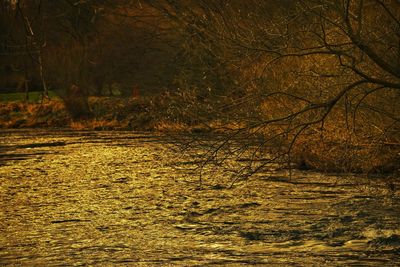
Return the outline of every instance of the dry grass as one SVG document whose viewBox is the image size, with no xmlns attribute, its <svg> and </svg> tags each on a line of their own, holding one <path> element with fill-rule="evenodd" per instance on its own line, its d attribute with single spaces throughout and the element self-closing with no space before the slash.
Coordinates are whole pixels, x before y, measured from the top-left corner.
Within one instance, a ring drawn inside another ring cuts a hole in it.
<svg viewBox="0 0 400 267">
<path fill-rule="evenodd" d="M 311 134 L 303 134 L 298 137 L 292 151 L 293 160 L 298 163 L 298 165 L 306 168 L 315 169 L 327 172 L 355 172 L 368 174 L 377 173 L 383 174 L 390 173 L 396 173 L 400 171 L 400 144 L 399 140 L 392 139 L 390 143 L 385 140 L 376 140 L 371 139 L 371 132 L 366 132 L 368 128 L 364 129 L 360 129 L 357 133 L 344 127 L 337 120 L 337 123 L 329 123 L 325 125 L 324 131 L 316 131 Z"/>
<path fill-rule="evenodd" d="M 73 121 L 69 124 L 70 128 L 74 129 L 75 130 L 106 130 L 119 129 L 124 128 L 125 125 L 121 124 L 122 123 L 114 119 L 112 120 L 93 119 L 91 120 Z"/>
<path fill-rule="evenodd" d="M 154 98 L 148 100 L 147 104 L 145 100 L 116 99 L 115 103 L 112 98 L 91 98 L 89 101 L 96 117 L 90 119 L 73 121 L 67 112 L 63 103 L 55 100 L 45 102 L 41 104 L 13 102 L 7 103 L 0 103 L 0 127 L 4 128 L 43 127 L 69 127 L 76 130 L 126 130 L 131 129 L 164 132 L 208 132 L 212 131 L 218 133 L 233 132 L 246 128 L 246 123 L 233 120 L 229 122 L 211 118 L 203 124 L 193 123 L 194 119 L 184 120 L 188 115 L 185 110 L 179 119 L 168 112 L 166 117 L 164 111 L 169 111 L 168 103 L 164 103 L 165 98 L 158 101 Z M 346 120 L 341 109 L 336 109 L 326 120 L 322 129 L 320 125 L 313 125 L 297 137 L 296 141 L 290 151 L 292 160 L 300 167 L 330 172 L 392 173 L 400 172 L 400 137 L 396 129 L 380 134 L 383 123 L 381 119 L 373 121 L 368 113 L 359 117 L 359 121 L 350 127 L 346 124 Z M 255 134 L 264 133 L 264 140 L 270 140 L 265 144 L 267 149 L 287 149 L 294 136 L 293 132 L 286 132 L 288 124 L 270 124 L 260 130 L 256 129 L 248 134 Z M 268 119 L 286 112 L 295 106 L 279 100 L 271 101 L 262 107 L 262 116 Z M 300 120 L 311 119 L 306 116 L 298 119 Z"/>
<path fill-rule="evenodd" d="M 0 103 L 0 127 L 5 128 L 15 128 L 38 127 L 60 127 L 65 126 L 65 123 L 69 120 L 68 115 L 65 110 L 64 104 L 62 102 L 55 100 L 51 100 L 40 103 L 26 103 L 18 102 Z"/>
<path fill-rule="evenodd" d="M 154 127 L 153 127 L 155 131 L 162 132 L 181 132 L 188 131 L 189 127 L 188 126 L 184 124 L 179 122 L 161 121 L 156 123 L 155 123 Z"/>
</svg>

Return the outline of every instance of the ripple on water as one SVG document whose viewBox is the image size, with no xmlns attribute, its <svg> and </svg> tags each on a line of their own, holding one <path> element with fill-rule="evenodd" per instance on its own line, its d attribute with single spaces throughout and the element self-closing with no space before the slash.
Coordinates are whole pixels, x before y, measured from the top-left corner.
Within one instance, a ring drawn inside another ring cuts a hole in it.
<svg viewBox="0 0 400 267">
<path fill-rule="evenodd" d="M 125 132 L 31 132 L 16 131 L 0 133 L 2 145 L 0 149 L 0 264 L 12 266 L 107 265 L 134 266 L 197 266 L 212 265 L 241 266 L 291 265 L 338 266 L 359 265 L 368 266 L 399 264 L 400 237 L 399 198 L 388 199 L 362 190 L 350 180 L 307 172 L 295 172 L 291 179 L 278 172 L 256 177 L 231 188 L 223 173 L 210 170 L 210 177 L 203 177 L 205 186 L 199 191 L 196 174 L 185 167 L 191 167 L 198 161 L 173 152 L 161 137 Z"/>
</svg>

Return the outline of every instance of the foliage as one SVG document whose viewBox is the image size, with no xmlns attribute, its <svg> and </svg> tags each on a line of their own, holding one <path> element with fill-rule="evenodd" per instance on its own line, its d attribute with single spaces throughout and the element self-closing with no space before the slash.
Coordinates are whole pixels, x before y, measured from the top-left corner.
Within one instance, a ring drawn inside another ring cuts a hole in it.
<svg viewBox="0 0 400 267">
<path fill-rule="evenodd" d="M 68 1 L 27 1 L 19 1 L 19 9 L 11 9 L 3 4 L 3 17 L 0 27 L 5 29 L 12 24 L 16 30 L 10 33 L 13 38 L 2 36 L 3 51 L 8 53 L 7 65 L 12 60 L 25 68 L 25 79 L 30 75 L 43 77 L 65 93 L 60 93 L 71 116 L 79 119 L 79 113 L 92 114 L 94 121 L 124 121 L 124 126 L 136 129 L 182 130 L 189 129 L 195 132 L 216 132 L 218 137 L 205 153 L 205 162 L 231 169 L 233 177 L 248 177 L 257 172 L 267 170 L 276 163 L 316 168 L 329 171 L 385 172 L 389 170 L 397 175 L 400 149 L 400 92 L 400 49 L 399 45 L 400 5 L 398 1 L 364 0 L 318 0 L 272 1 L 242 0 L 222 1 L 217 0 L 153 1 L 79 1 L 74 4 Z M 111 104 L 106 101 L 87 103 L 88 95 L 101 95 L 103 89 L 118 86 L 126 97 L 132 94 L 133 88 L 139 88 L 140 99 L 114 99 Z M 40 49 L 42 72 L 33 71 L 39 64 L 26 62 L 29 55 L 14 57 L 11 44 L 20 44 L 29 39 L 30 46 L 23 45 L 27 50 Z M 80 97 L 72 96 L 68 90 L 74 84 L 84 91 Z M 34 36 L 28 35 L 24 22 L 31 21 Z M 39 19 L 32 22 L 39 3 L 43 4 Z M 204 145 L 197 139 L 189 145 Z M 79 107 L 84 107 L 80 112 L 73 110 Z"/>
<path fill-rule="evenodd" d="M 58 100 L 49 100 L 43 103 L 35 103 L 13 102 L 6 103 L 4 102 L 0 102 L 0 128 L 21 128 L 44 127 L 65 127 L 68 123 L 69 117 L 62 102 Z"/>
<path fill-rule="evenodd" d="M 266 1 L 187 1 L 180 3 L 166 0 L 164 10 L 184 29 L 191 26 L 190 40 L 195 48 L 209 48 L 216 62 L 224 62 L 228 67 L 232 84 L 225 84 L 227 92 L 236 92 L 223 108 L 214 110 L 213 117 L 225 117 L 233 123 L 244 122 L 240 127 L 226 128 L 225 135 L 210 146 L 205 154 L 206 162 L 232 169 L 234 177 L 248 177 L 255 173 L 270 168 L 274 162 L 287 163 L 289 167 L 294 162 L 327 171 L 347 171 L 380 172 L 389 165 L 392 173 L 398 172 L 400 145 L 400 119 L 399 100 L 400 78 L 399 67 L 400 49 L 398 43 L 399 36 L 400 6 L 397 1 L 351 0 L 334 1 L 320 0 L 282 2 Z M 194 58 L 203 65 L 191 72 L 202 71 L 207 65 L 209 53 L 195 53 L 201 60 Z M 249 164 L 232 164 L 232 161 L 242 161 L 243 156 Z M 187 85 L 198 84 L 194 77 Z"/>
</svg>

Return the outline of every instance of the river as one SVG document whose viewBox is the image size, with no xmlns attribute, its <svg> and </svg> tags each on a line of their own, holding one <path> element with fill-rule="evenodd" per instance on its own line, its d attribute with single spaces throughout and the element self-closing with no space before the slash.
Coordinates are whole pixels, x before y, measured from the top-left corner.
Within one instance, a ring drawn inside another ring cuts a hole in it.
<svg viewBox="0 0 400 267">
<path fill-rule="evenodd" d="M 314 172 L 294 171 L 290 180 L 284 170 L 258 175 L 229 188 L 219 181 L 225 174 L 217 171 L 211 173 L 203 188 L 198 188 L 196 173 L 186 168 L 192 160 L 172 149 L 170 144 L 161 136 L 127 132 L 89 132 L 26 130 L 2 130 L 0 134 L 0 266 L 378 266 L 400 266 L 400 192 L 391 193 L 381 184 L 368 182 L 361 177 L 351 177 L 327 175 Z"/>
</svg>

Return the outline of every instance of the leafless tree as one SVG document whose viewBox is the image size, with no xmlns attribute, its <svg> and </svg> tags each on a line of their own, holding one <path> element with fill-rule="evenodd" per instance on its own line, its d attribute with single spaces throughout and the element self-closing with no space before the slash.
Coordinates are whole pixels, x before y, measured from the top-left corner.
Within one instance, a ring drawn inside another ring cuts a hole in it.
<svg viewBox="0 0 400 267">
<path fill-rule="evenodd" d="M 163 11 L 184 27 L 192 29 L 198 45 L 230 67 L 228 72 L 235 81 L 230 91 L 235 93 L 239 87 L 245 93 L 214 110 L 214 116 L 225 118 L 224 129 L 219 129 L 222 135 L 205 150 L 206 162 L 230 168 L 233 161 L 237 163 L 233 177 L 248 177 L 257 172 L 268 169 L 276 162 L 312 166 L 327 170 L 358 171 L 372 172 L 377 171 L 396 171 L 399 167 L 399 143 L 400 111 L 398 106 L 400 83 L 399 61 L 400 55 L 400 5 L 398 1 L 360 0 L 343 0 L 339 1 L 319 0 L 286 1 L 279 3 L 274 1 L 187 1 L 178 4 L 174 1 L 164 1 Z M 202 147 L 204 143 L 199 141 L 190 143 L 192 147 Z M 235 128 L 226 126 L 236 121 Z"/>
</svg>

